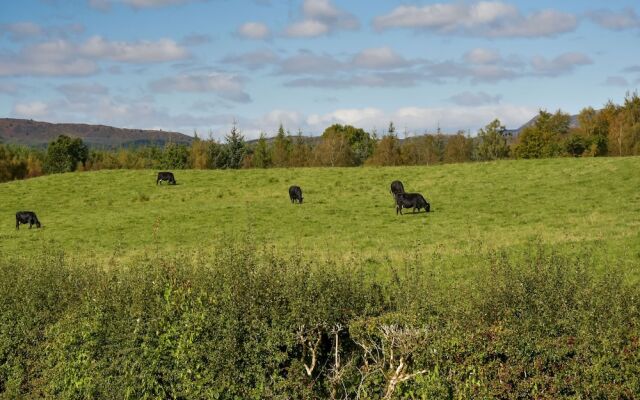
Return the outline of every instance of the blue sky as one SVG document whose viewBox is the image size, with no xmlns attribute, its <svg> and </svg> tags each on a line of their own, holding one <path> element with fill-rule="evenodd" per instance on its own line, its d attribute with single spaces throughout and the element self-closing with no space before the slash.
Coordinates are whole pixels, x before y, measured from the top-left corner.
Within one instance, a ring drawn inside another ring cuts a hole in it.
<svg viewBox="0 0 640 400">
<path fill-rule="evenodd" d="M 529 120 L 540 108 L 576 113 L 585 106 L 600 107 L 609 100 L 619 103 L 640 84 L 640 3 L 631 0 L 589 1 L 462 1 L 212 0 L 23 0 L 2 3 L 0 17 L 0 116 L 59 122 L 93 123 L 134 128 L 159 128 L 222 138 L 235 120 L 247 138 L 256 138 L 261 130 L 271 136 L 281 122 L 290 132 L 318 135 L 331 123 L 351 124 L 370 130 L 384 131 L 390 120 L 409 135 L 435 131 L 439 125 L 446 133 L 461 129 L 473 133 L 496 117 L 512 129 Z"/>
</svg>

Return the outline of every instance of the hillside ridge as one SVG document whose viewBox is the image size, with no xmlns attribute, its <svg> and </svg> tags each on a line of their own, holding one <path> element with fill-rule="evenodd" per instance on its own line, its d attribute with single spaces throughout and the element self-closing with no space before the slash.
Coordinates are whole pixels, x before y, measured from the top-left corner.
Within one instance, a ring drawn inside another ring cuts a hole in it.
<svg viewBox="0 0 640 400">
<path fill-rule="evenodd" d="M 188 144 L 194 141 L 192 137 L 178 132 L 124 128 L 120 128 L 104 125 L 96 125 L 80 123 L 53 123 L 23 119 L 9 118 L 0 118 L 0 143 L 6 143 L 17 144 L 35 147 L 44 147 L 60 135 L 65 135 L 81 138 L 89 147 L 98 148 L 108 148 L 131 147 L 146 145 L 153 145 L 162 146 L 169 142 L 184 144 Z"/>
</svg>

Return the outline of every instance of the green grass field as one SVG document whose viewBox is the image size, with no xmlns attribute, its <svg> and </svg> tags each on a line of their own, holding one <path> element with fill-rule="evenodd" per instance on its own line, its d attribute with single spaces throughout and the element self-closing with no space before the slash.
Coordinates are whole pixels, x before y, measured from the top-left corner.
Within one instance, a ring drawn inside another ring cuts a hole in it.
<svg viewBox="0 0 640 400">
<path fill-rule="evenodd" d="M 0 185 L 0 382 L 0 398 L 234 398 L 344 398 L 598 398 L 635 399 L 640 391 L 640 156 L 633 158 L 561 159 L 464 164 L 427 167 L 213 171 L 176 171 L 177 186 L 155 186 L 155 171 L 107 171 L 55 175 Z M 422 192 L 431 202 L 433 212 L 396 216 L 388 185 L 396 178 L 403 181 L 407 190 Z M 15 230 L 14 213 L 19 210 L 35 210 L 45 228 Z M 290 204 L 287 189 L 295 183 L 304 190 L 305 204 Z M 319 356 L 312 375 L 307 371 L 312 354 Z M 407 361 L 405 372 L 395 364 L 394 357 Z M 406 381 L 394 386 L 406 371 Z"/>
<path fill-rule="evenodd" d="M 608 259 L 637 259 L 640 246 L 640 158 L 610 158 L 580 159 L 561 158 L 544 160 L 526 160 L 432 166 L 384 168 L 322 168 L 215 171 L 175 171 L 178 186 L 155 185 L 155 170 L 121 170 L 64 174 L 0 184 L 0 251 L 10 254 L 36 251 L 45 244 L 67 250 L 73 254 L 95 254 L 97 258 L 114 257 L 122 258 L 160 251 L 206 249 L 228 237 L 250 238 L 260 244 L 284 250 L 296 248 L 313 257 L 356 257 L 375 263 L 397 258 L 416 250 L 450 256 L 474 253 L 478 247 L 488 249 L 516 247 L 533 238 L 554 246 L 595 244 Z M 431 203 L 433 212 L 397 216 L 388 186 L 393 179 L 403 180 L 407 191 L 421 192 Z M 14 213 L 19 210 L 34 210 L 44 225 L 44 229 L 15 229 Z M 290 204 L 287 190 L 290 184 L 300 184 L 304 193 L 304 205 Z"/>
</svg>

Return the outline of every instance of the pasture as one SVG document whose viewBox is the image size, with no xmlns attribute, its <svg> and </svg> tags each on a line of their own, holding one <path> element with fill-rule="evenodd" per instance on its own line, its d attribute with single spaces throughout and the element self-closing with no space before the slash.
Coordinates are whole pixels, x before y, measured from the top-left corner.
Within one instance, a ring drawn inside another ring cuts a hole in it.
<svg viewBox="0 0 640 400">
<path fill-rule="evenodd" d="M 0 398 L 503 398 L 635 398 L 640 391 L 640 306 L 638 292 L 640 256 L 640 158 L 600 158 L 497 162 L 426 167 L 212 171 L 174 171 L 178 185 L 155 186 L 156 171 L 106 171 L 58 175 L 0 184 Z M 395 179 L 402 180 L 407 191 L 420 191 L 431 202 L 432 212 L 396 216 L 388 185 Z M 35 210 L 44 228 L 15 230 L 14 213 L 19 210 Z M 287 189 L 292 183 L 303 187 L 304 204 L 291 204 Z"/>
<path fill-rule="evenodd" d="M 22 254 L 48 245 L 76 254 L 105 258 L 126 259 L 131 256 L 182 250 L 205 250 L 229 238 L 250 238 L 259 246 L 273 246 L 284 252 L 294 249 L 313 257 L 356 257 L 374 264 L 397 259 L 418 249 L 422 253 L 455 257 L 476 253 L 478 249 L 501 249 L 517 247 L 533 238 L 553 246 L 592 246 L 603 249 L 607 259 L 637 259 L 640 243 L 640 158 L 610 158 L 578 159 L 561 158 L 544 160 L 527 160 L 417 167 L 365 168 L 322 168 L 208 171 L 194 170 L 174 171 L 178 185 L 155 184 L 156 170 L 118 170 L 54 175 L 0 185 L 0 251 L 6 254 Z M 421 192 L 432 204 L 432 213 L 396 215 L 388 184 L 395 179 L 401 179 L 408 191 Z M 19 210 L 34 210 L 38 215 L 45 229 L 15 229 L 15 212 Z M 305 199 L 302 205 L 290 203 L 287 188 L 293 184 L 301 185 Z"/>
</svg>

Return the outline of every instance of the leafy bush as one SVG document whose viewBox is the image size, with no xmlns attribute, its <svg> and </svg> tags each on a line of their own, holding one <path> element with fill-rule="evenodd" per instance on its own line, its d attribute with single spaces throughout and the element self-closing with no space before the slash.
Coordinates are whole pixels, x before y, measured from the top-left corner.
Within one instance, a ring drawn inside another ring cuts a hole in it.
<svg viewBox="0 0 640 400">
<path fill-rule="evenodd" d="M 89 398 L 451 398 L 563 398 L 631 398 L 640 392 L 640 307 L 637 287 L 631 285 L 613 268 L 603 274 L 595 273 L 589 254 L 564 255 L 533 244 L 521 253 L 489 253 L 469 284 L 451 283 L 438 278 L 438 255 L 408 257 L 404 265 L 390 267 L 387 279 L 376 278 L 355 262 L 310 261 L 301 254 L 283 256 L 273 249 L 259 250 L 238 241 L 219 248 L 215 253 L 160 255 L 139 258 L 126 265 L 103 266 L 69 258 L 48 248 L 36 259 L 0 259 L 0 391 L 4 397 Z"/>
</svg>

